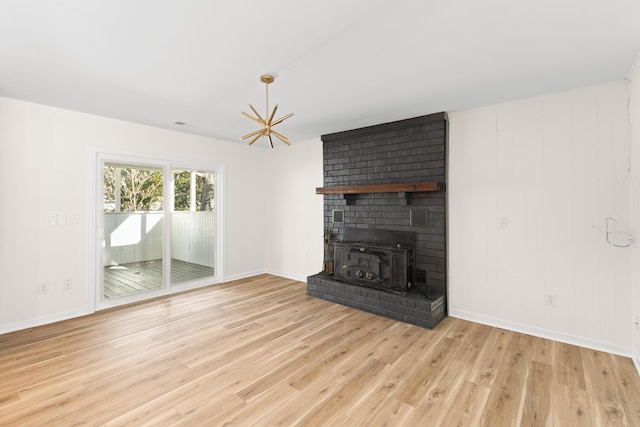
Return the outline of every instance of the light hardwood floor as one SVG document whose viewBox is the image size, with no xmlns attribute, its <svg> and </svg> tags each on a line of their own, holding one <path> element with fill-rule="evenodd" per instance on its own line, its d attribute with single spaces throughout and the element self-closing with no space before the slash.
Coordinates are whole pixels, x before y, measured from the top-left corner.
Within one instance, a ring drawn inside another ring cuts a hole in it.
<svg viewBox="0 0 640 427">
<path fill-rule="evenodd" d="M 0 336 L 0 426 L 136 426 L 141 425 L 224 426 L 260 426 L 283 425 L 312 426 L 557 426 L 640 425 L 640 379 L 630 359 L 447 317 L 432 331 L 305 296 L 305 283 L 264 275 L 101 312 L 89 316 Z"/>
</svg>

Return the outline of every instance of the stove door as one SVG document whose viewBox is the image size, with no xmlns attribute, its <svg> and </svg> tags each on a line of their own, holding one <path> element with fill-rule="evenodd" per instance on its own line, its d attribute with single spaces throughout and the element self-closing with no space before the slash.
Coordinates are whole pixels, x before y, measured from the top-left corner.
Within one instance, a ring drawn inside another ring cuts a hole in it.
<svg viewBox="0 0 640 427">
<path fill-rule="evenodd" d="M 381 281 L 380 272 L 380 265 L 383 261 L 384 254 L 379 253 L 375 251 L 363 251 L 357 248 L 349 250 L 349 256 L 350 260 L 349 267 L 349 275 L 351 278 L 368 282 L 377 283 Z"/>
<path fill-rule="evenodd" d="M 349 278 L 348 274 L 349 270 L 348 266 L 347 251 L 345 245 L 341 243 L 336 242 L 334 245 L 334 276 L 345 279 Z"/>
<path fill-rule="evenodd" d="M 376 247 L 365 247 L 357 244 L 334 242 L 334 260 L 335 264 L 334 275 L 336 279 L 357 284 L 399 292 L 407 292 L 410 288 L 413 277 L 413 251 L 409 249 L 395 249 Z"/>
</svg>

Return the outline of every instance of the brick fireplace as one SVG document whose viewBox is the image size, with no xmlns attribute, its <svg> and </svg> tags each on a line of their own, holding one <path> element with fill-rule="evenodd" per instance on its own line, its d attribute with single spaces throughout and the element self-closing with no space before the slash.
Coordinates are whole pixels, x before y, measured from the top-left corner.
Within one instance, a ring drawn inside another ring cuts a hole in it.
<svg viewBox="0 0 640 427">
<path fill-rule="evenodd" d="M 445 112 L 322 136 L 323 148 L 324 186 L 316 191 L 324 196 L 325 266 L 324 272 L 308 277 L 306 294 L 432 329 L 446 314 L 446 170 L 447 116 Z M 413 275 L 405 292 L 395 292 L 358 285 L 357 280 L 345 281 L 334 271 L 339 268 L 349 268 L 342 259 L 338 266 L 335 259 L 335 247 L 345 240 L 345 231 L 358 229 L 388 233 L 408 233 L 415 236 L 415 247 L 412 251 Z"/>
</svg>

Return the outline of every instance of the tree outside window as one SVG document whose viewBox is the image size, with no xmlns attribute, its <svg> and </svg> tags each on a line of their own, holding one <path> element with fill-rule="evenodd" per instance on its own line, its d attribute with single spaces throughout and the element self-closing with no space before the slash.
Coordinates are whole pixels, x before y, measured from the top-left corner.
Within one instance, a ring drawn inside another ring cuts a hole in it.
<svg viewBox="0 0 640 427">
<path fill-rule="evenodd" d="M 147 211 L 158 211 L 162 210 L 163 195 L 163 175 L 161 170 L 131 168 L 129 167 L 119 167 L 116 165 L 105 165 L 103 176 L 104 181 L 103 186 L 104 190 L 103 203 L 105 212 L 112 212 L 117 211 L 124 212 Z M 119 182 L 120 194 L 120 203 L 119 210 L 116 204 L 116 188 L 117 182 Z"/>
</svg>

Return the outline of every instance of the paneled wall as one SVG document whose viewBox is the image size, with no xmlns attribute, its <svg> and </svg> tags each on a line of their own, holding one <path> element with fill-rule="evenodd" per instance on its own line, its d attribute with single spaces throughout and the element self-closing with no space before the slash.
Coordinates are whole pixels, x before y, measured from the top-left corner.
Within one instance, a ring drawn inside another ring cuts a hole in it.
<svg viewBox="0 0 640 427">
<path fill-rule="evenodd" d="M 159 212 L 118 212 L 118 213 L 104 213 L 104 234 L 105 238 L 103 262 L 107 266 L 162 259 L 163 235 L 163 214 Z"/>
<path fill-rule="evenodd" d="M 630 115 L 632 146 L 631 150 L 632 154 L 632 177 L 636 182 L 632 182 L 632 207 L 634 230 L 637 233 L 640 226 L 640 184 L 637 177 L 640 176 L 640 53 L 636 59 L 635 64 L 630 73 Z M 632 307 L 633 339 L 633 355 L 637 370 L 640 372 L 640 236 L 636 235 L 636 238 L 639 242 L 633 245 L 631 254 L 632 260 Z"/>
<path fill-rule="evenodd" d="M 610 242 L 623 246 L 628 243 L 626 232 L 630 231 L 630 145 L 627 82 L 620 82 L 456 113 L 450 113 L 449 224 L 449 311 L 451 315 L 614 352 L 629 354 L 631 348 L 630 249 L 618 247 L 606 242 L 607 221 Z"/>
<path fill-rule="evenodd" d="M 215 262 L 216 256 L 215 251 L 216 231 L 216 216 L 215 211 L 191 211 L 187 212 L 173 212 L 171 215 L 171 258 L 208 267 L 215 267 Z"/>
</svg>

